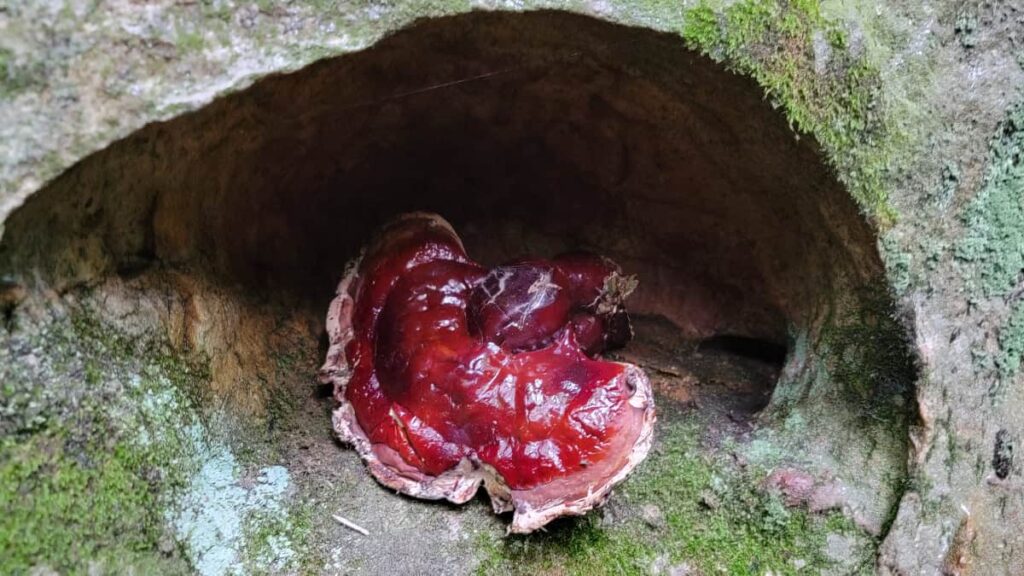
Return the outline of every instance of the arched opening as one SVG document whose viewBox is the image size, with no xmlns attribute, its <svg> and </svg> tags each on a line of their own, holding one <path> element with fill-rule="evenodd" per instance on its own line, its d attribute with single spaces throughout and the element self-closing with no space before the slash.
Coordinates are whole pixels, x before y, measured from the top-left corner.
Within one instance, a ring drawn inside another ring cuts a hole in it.
<svg viewBox="0 0 1024 576">
<path fill-rule="evenodd" d="M 0 270 L 21 285 L 72 291 L 88 286 L 97 301 L 160 326 L 183 348 L 210 356 L 214 393 L 236 400 L 241 412 L 263 413 L 274 400 L 261 374 L 282 345 L 316 350 L 327 302 L 345 266 L 380 223 L 406 210 L 433 210 L 451 220 L 478 261 L 491 263 L 526 254 L 548 255 L 582 247 L 612 256 L 641 281 L 629 308 L 639 316 L 637 341 L 623 352 L 654 373 L 665 401 L 719 410 L 721 416 L 746 422 L 766 406 L 784 408 L 816 398 L 835 403 L 847 397 L 813 383 L 815 369 L 841 350 L 825 334 L 837 316 L 863 311 L 865 291 L 884 282 L 874 234 L 810 140 L 797 138 L 757 85 L 686 49 L 675 36 L 619 26 L 563 13 L 476 14 L 421 22 L 357 54 L 324 61 L 295 73 L 272 77 L 184 116 L 147 127 L 83 161 L 34 196 L 9 220 L 0 253 Z M 267 338 L 282 307 L 299 326 L 286 344 Z"/>
</svg>

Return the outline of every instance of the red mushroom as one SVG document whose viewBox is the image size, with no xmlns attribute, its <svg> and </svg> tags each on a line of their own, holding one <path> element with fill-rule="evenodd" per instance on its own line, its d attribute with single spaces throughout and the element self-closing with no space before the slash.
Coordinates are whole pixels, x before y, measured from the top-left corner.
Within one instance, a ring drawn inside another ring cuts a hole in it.
<svg viewBox="0 0 1024 576">
<path fill-rule="evenodd" d="M 413 497 L 465 503 L 484 485 L 496 512 L 515 511 L 510 532 L 528 533 L 562 515 L 579 515 L 604 502 L 611 490 L 645 457 L 650 447 L 655 416 L 650 383 L 637 366 L 595 358 L 602 350 L 623 345 L 632 335 L 622 301 L 636 285 L 608 259 L 586 254 L 518 262 L 488 271 L 470 260 L 453 228 L 437 215 L 416 213 L 405 215 L 386 227 L 345 275 L 327 314 L 330 346 L 320 379 L 335 386 L 334 428 L 339 437 L 355 447 L 378 482 Z"/>
</svg>

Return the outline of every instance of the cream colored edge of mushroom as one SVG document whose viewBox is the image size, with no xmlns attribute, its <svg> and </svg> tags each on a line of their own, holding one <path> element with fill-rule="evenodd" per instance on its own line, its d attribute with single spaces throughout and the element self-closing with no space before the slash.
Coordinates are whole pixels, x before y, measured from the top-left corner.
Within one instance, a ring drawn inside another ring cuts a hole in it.
<svg viewBox="0 0 1024 576">
<path fill-rule="evenodd" d="M 531 508 L 527 502 L 516 503 L 515 493 L 492 466 L 474 459 L 465 458 L 453 468 L 438 476 L 430 476 L 404 464 L 400 456 L 386 445 L 379 445 L 385 454 L 393 453 L 397 466 L 391 467 L 381 461 L 365 433 L 358 424 L 352 405 L 344 399 L 344 391 L 351 376 L 344 349 L 354 336 L 350 320 L 355 303 L 348 290 L 358 276 L 358 270 L 363 254 L 348 264 L 345 274 L 328 309 L 326 325 L 330 346 L 319 374 L 320 382 L 333 385 L 335 399 L 341 399 L 332 414 L 333 429 L 339 440 L 354 447 L 378 482 L 399 492 L 422 499 L 447 500 L 456 504 L 462 504 L 472 499 L 482 484 L 487 492 L 496 513 L 514 511 L 513 521 L 508 529 L 510 533 L 527 533 L 537 530 L 559 516 L 582 515 L 603 503 L 616 485 L 624 479 L 647 456 L 652 443 L 655 418 L 652 390 L 648 379 L 640 368 L 625 363 L 627 382 L 633 389 L 629 402 L 634 407 L 644 409 L 641 430 L 633 446 L 626 464 L 608 481 L 583 497 L 568 501 L 558 502 L 539 508 Z M 438 215 L 418 212 L 400 216 L 396 221 L 422 217 L 448 229 L 461 244 L 461 240 L 448 222 Z"/>
</svg>

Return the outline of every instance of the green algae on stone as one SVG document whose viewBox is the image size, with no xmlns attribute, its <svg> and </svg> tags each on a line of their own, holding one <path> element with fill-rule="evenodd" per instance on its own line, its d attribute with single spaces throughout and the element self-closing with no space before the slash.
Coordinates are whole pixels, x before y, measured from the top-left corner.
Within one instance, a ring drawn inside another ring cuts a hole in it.
<svg viewBox="0 0 1024 576">
<path fill-rule="evenodd" d="M 892 436 L 904 438 L 914 386 L 917 378 L 917 368 L 906 331 L 884 284 L 876 282 L 844 296 L 834 303 L 819 332 L 801 331 L 791 336 L 790 349 L 791 365 L 805 367 L 796 374 L 783 376 L 773 392 L 770 412 L 788 417 L 790 409 L 820 391 L 830 394 L 824 405 L 843 401 L 842 414 L 853 414 L 864 425 L 870 428 L 879 423 L 892 428 Z"/>
<path fill-rule="evenodd" d="M 898 319 L 892 302 L 885 286 L 872 286 L 861 290 L 857 297 L 859 304 L 840 314 L 824 331 L 823 340 L 828 352 L 824 357 L 828 359 L 830 377 L 839 383 L 848 400 L 872 420 L 906 424 L 907 411 L 917 374 L 914 359 L 911 354 L 906 332 Z M 897 397 L 904 401 L 894 402 Z"/>
</svg>

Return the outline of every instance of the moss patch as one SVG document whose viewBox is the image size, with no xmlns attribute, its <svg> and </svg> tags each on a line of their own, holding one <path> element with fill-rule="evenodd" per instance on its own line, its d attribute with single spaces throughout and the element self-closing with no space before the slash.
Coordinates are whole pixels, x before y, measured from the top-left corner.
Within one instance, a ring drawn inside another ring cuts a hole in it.
<svg viewBox="0 0 1024 576">
<path fill-rule="evenodd" d="M 157 352 L 157 346 L 147 339 L 132 340 L 101 324 L 89 311 L 76 309 L 69 316 L 0 340 L 0 359 L 8 363 L 3 373 L 0 454 L 0 573 L 24 573 L 34 566 L 47 566 L 63 573 L 82 573 L 95 569 L 106 572 L 188 573 L 188 563 L 180 554 L 163 512 L 193 470 L 195 406 L 177 387 L 204 370 Z"/>
<path fill-rule="evenodd" d="M 629 509 L 657 506 L 657 520 L 630 515 L 612 522 L 596 513 L 554 524 L 548 533 L 499 540 L 483 537 L 480 543 L 489 553 L 477 572 L 481 574 L 533 574 L 543 572 L 580 575 L 644 574 L 684 565 L 697 573 L 760 574 L 816 573 L 833 563 L 825 552 L 827 537 L 858 530 L 841 515 L 818 516 L 784 506 L 779 498 L 758 489 L 764 471 L 735 469 L 726 459 L 702 455 L 699 445 L 701 424 L 686 417 L 665 426 L 660 432 L 660 446 L 625 484 L 615 498 L 623 500 Z M 864 551 L 865 568 L 871 560 L 871 551 Z M 612 504 L 611 517 L 622 508 Z"/>
<path fill-rule="evenodd" d="M 65 432 L 52 431 L 21 442 L 5 439 L 0 449 L 0 546 L 5 551 L 0 560 L 0 572 L 10 574 L 23 573 L 39 563 L 64 572 L 80 572 L 93 563 L 117 572 L 131 567 L 148 570 L 159 567 L 161 572 L 185 572 L 183 564 L 153 554 L 165 530 L 159 498 L 152 481 L 163 473 L 156 451 L 140 450 L 123 443 L 110 446 L 94 445 L 83 448 L 74 446 Z"/>
<path fill-rule="evenodd" d="M 864 59 L 850 55 L 846 31 L 822 17 L 819 2 L 812 0 L 779 0 L 768 2 L 748 0 L 734 3 L 718 12 L 707 0 L 687 12 L 681 34 L 690 46 L 757 80 L 795 128 L 815 135 L 835 165 L 841 178 L 863 210 L 879 224 L 888 226 L 897 216 L 889 203 L 884 179 L 893 135 L 888 133 L 877 107 L 880 82 L 877 70 Z"/>
</svg>

